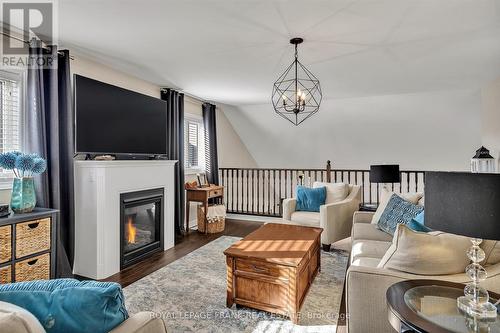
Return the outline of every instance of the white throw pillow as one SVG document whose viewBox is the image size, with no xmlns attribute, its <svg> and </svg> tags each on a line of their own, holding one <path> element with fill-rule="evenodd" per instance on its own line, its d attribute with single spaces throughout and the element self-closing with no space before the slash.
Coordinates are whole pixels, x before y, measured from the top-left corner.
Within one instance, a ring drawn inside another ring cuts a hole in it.
<svg viewBox="0 0 500 333">
<path fill-rule="evenodd" d="M 313 188 L 326 187 L 326 197 L 325 204 L 329 204 L 341 201 L 345 199 L 348 195 L 348 184 L 342 183 L 337 183 L 317 182 L 313 182 Z"/>
<path fill-rule="evenodd" d="M 404 225 L 399 224 L 394 235 L 392 244 L 383 257 L 378 265 L 379 268 L 390 269 L 420 275 L 445 275 L 463 273 L 466 267 L 470 262 L 465 253 L 471 245 L 470 239 L 467 237 L 437 231 L 428 233 L 416 232 Z"/>
<path fill-rule="evenodd" d="M 423 193 L 418 192 L 416 193 L 407 193 L 403 194 L 397 193 L 390 191 L 385 188 L 382 188 L 379 200 L 379 205 L 377 209 L 372 218 L 371 224 L 378 224 L 379 220 L 387 205 L 392 194 L 396 194 L 405 200 L 413 204 L 417 205 L 423 197 Z"/>
<path fill-rule="evenodd" d="M 0 301 L 0 332 L 19 333 L 46 333 L 43 327 L 33 314 L 23 308 L 10 303 Z"/>
</svg>

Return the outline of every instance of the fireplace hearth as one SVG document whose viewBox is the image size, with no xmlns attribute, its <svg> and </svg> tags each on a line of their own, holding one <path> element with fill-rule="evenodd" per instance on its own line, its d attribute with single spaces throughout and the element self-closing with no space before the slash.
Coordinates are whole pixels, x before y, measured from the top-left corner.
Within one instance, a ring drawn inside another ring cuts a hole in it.
<svg viewBox="0 0 500 333">
<path fill-rule="evenodd" d="M 120 268 L 122 269 L 140 261 L 163 249 L 163 213 L 164 189 L 157 189 L 147 190 L 124 193 L 120 194 L 120 249 Z"/>
</svg>

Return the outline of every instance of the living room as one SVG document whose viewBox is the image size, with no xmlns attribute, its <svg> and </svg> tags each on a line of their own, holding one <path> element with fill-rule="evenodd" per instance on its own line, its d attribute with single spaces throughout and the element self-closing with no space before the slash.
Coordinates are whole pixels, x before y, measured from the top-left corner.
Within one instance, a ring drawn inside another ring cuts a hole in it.
<svg viewBox="0 0 500 333">
<path fill-rule="evenodd" d="M 122 1 L 43 0 L 30 3 L 2 1 L 0 97 L 0 332 L 134 332 L 141 333 L 188 332 L 500 332 L 500 4 L 499 0 L 247 1 Z"/>
</svg>

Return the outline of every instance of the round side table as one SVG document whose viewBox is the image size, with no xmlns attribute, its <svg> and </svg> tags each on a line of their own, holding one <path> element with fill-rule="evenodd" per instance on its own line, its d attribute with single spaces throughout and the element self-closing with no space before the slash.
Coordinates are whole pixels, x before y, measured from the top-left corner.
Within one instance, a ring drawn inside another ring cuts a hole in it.
<svg viewBox="0 0 500 333">
<path fill-rule="evenodd" d="M 500 333 L 500 318 L 498 314 L 496 319 L 481 320 L 462 313 L 457 307 L 456 298 L 463 295 L 464 284 L 433 280 L 410 280 L 397 283 L 388 288 L 386 295 L 389 321 L 396 331 L 402 333 L 471 333 Z M 495 303 L 500 299 L 500 295 L 490 292 L 491 302 Z"/>
</svg>

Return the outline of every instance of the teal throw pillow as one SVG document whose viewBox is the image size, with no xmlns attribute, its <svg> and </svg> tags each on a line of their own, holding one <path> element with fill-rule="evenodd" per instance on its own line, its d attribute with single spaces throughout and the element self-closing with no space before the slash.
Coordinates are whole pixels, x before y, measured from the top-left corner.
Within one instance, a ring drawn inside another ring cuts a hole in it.
<svg viewBox="0 0 500 333">
<path fill-rule="evenodd" d="M 82 333 L 86 332 L 99 333 L 109 332 L 129 317 L 125 308 L 123 292 L 120 285 L 112 282 L 80 281 L 73 279 L 56 279 L 51 280 L 23 282 L 0 285 L 0 301 L 11 303 L 26 309 L 38 319 L 47 333 Z"/>
<path fill-rule="evenodd" d="M 412 219 L 416 217 L 419 213 L 423 212 L 424 208 L 423 206 L 415 205 L 405 200 L 399 196 L 394 193 L 390 198 L 385 209 L 382 214 L 377 225 L 379 229 L 389 234 L 394 235 L 396 228 L 397 224 L 409 224 Z"/>
<path fill-rule="evenodd" d="M 419 232 L 423 232 L 427 233 L 433 230 L 426 226 L 425 227 L 424 221 L 424 211 L 422 211 L 406 225 L 413 230 Z"/>
<path fill-rule="evenodd" d="M 296 207 L 296 211 L 300 211 L 319 212 L 320 210 L 320 206 L 325 204 L 326 196 L 326 187 L 310 188 L 302 186 L 298 186 L 296 190 L 296 196 L 297 200 Z"/>
</svg>

